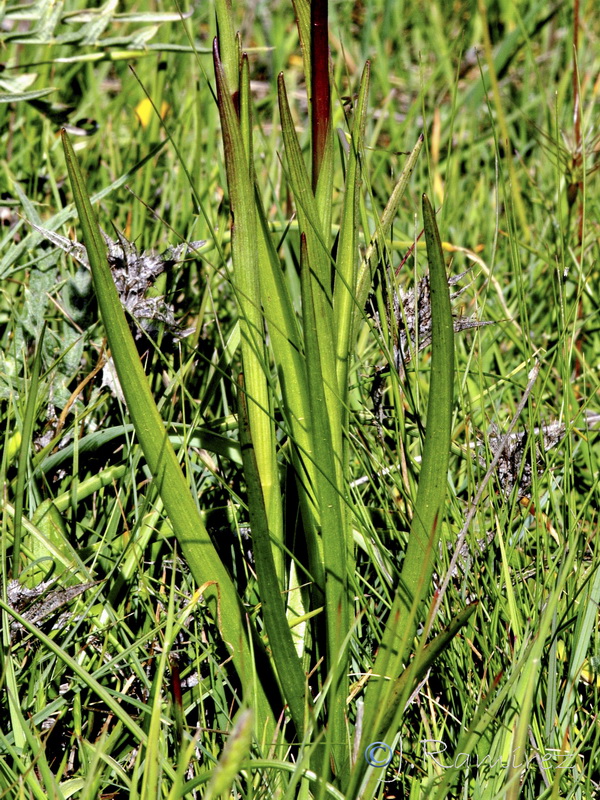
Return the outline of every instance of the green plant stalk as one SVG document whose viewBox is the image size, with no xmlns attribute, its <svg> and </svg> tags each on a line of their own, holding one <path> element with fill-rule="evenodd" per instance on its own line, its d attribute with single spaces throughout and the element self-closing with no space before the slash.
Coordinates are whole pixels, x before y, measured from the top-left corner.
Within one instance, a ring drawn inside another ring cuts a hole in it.
<svg viewBox="0 0 600 800">
<path fill-rule="evenodd" d="M 25 485 L 27 474 L 27 464 L 36 412 L 42 351 L 46 324 L 44 324 L 37 344 L 27 399 L 19 455 L 17 477 L 17 483 L 15 493 L 15 508 L 13 528 L 14 533 L 12 557 L 12 567 L 11 572 L 14 578 L 18 578 L 20 573 L 21 540 Z"/>
<path fill-rule="evenodd" d="M 486 5 L 483 0 L 478 0 L 478 9 L 481 19 L 481 24 L 486 62 L 488 66 L 488 73 L 491 85 L 495 108 L 502 138 L 502 143 L 504 150 L 509 173 L 512 192 L 512 197 L 520 224 L 523 239 L 528 242 L 531 238 L 527 217 L 512 154 L 512 147 L 507 123 L 502 104 L 498 80 L 495 69 L 492 47 L 488 26 Z"/>
<path fill-rule="evenodd" d="M 245 148 L 251 146 L 251 132 L 249 100 L 249 76 L 246 57 L 242 61 L 242 87 L 240 93 L 240 109 L 244 112 L 241 126 L 232 100 L 220 59 L 216 39 L 213 54 L 232 219 L 232 233 L 231 242 L 233 266 L 232 278 L 240 313 L 242 359 L 248 404 L 249 420 L 264 497 L 269 527 L 273 540 L 274 557 L 280 584 L 282 588 L 284 575 L 282 502 L 276 453 L 276 439 L 271 406 L 272 393 L 267 382 L 267 361 L 258 269 L 257 226 L 257 214 L 254 199 L 254 178 L 250 155 Z"/>
<path fill-rule="evenodd" d="M 375 741 L 370 736 L 381 729 L 382 719 L 387 714 L 393 691 L 394 683 L 411 648 L 420 614 L 419 610 L 430 589 L 430 583 L 436 557 L 445 497 L 451 438 L 454 372 L 454 335 L 448 283 L 439 233 L 432 208 L 427 197 L 423 194 L 423 214 L 430 273 L 432 328 L 432 347 L 431 374 L 424 448 L 414 513 L 399 584 L 373 668 L 374 680 L 368 685 L 365 705 L 366 709 L 363 742 Z M 380 679 L 386 676 L 392 680 L 391 685 Z"/>
<path fill-rule="evenodd" d="M 198 585 L 210 584 L 206 591 L 206 599 L 213 617 L 217 621 L 241 682 L 245 698 L 252 698 L 269 735 L 275 730 L 275 718 L 262 682 L 256 682 L 253 651 L 248 636 L 245 615 L 237 592 L 210 539 L 167 435 L 153 398 L 119 299 L 106 256 L 105 244 L 87 194 L 79 165 L 68 136 L 63 129 L 62 135 L 67 165 L 93 278 L 94 285 L 111 352 L 127 405 L 145 457 L 190 570 Z M 269 681 L 269 675 L 262 675 L 262 680 Z"/>
<path fill-rule="evenodd" d="M 310 4 L 310 54 L 311 88 L 310 103 L 311 107 L 312 159 L 312 183 L 313 189 L 316 193 L 323 160 L 326 156 L 327 140 L 331 133 L 331 95 L 329 75 L 328 14 L 328 0 L 319 0 Z M 327 197 L 332 197 L 330 192 Z"/>
</svg>

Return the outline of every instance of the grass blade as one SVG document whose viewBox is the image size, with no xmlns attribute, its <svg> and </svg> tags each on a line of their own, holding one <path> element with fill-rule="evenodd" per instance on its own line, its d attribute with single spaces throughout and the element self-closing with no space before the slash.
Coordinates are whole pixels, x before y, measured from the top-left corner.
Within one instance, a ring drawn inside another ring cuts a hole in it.
<svg viewBox="0 0 600 800">
<path fill-rule="evenodd" d="M 15 495 L 14 533 L 12 557 L 12 576 L 18 578 L 20 571 L 20 558 L 23 507 L 28 455 L 35 421 L 41 360 L 46 325 L 44 323 L 37 345 L 31 376 L 23 424 L 19 453 L 17 483 Z"/>
</svg>

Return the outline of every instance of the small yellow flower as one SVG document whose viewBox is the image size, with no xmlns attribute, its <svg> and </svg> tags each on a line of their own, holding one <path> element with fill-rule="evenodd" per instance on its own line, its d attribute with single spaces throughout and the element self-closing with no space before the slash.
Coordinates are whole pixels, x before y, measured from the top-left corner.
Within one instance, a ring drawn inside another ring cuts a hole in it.
<svg viewBox="0 0 600 800">
<path fill-rule="evenodd" d="M 135 108 L 135 113 L 138 118 L 141 125 L 144 129 L 149 125 L 153 112 L 152 104 L 148 98 L 144 98 Z M 169 109 L 169 104 L 163 100 L 160 111 L 161 119 L 164 119 Z"/>
</svg>

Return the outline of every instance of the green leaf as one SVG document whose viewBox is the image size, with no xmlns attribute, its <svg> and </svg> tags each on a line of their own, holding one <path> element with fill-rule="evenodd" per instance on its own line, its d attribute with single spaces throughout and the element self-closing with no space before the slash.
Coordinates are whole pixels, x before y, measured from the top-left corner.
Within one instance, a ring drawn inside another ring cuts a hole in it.
<svg viewBox="0 0 600 800">
<path fill-rule="evenodd" d="M 446 491 L 451 436 L 454 372 L 454 335 L 449 290 L 440 237 L 433 210 L 427 198 L 423 194 L 423 214 L 430 273 L 432 328 L 432 346 L 431 373 L 424 447 L 415 508 L 399 584 L 373 668 L 373 674 L 378 677 L 370 683 L 367 691 L 364 741 L 374 732 L 380 730 L 394 696 L 394 684 L 411 649 L 419 620 L 423 615 L 437 553 Z M 387 683 L 379 677 L 388 677 L 393 683 Z"/>
<path fill-rule="evenodd" d="M 304 66 L 304 71 L 307 96 L 311 97 L 311 71 L 310 67 L 311 61 L 310 12 L 310 0 L 292 0 L 303 58 Z"/>
<path fill-rule="evenodd" d="M 215 39 L 213 54 L 232 219 L 231 230 L 231 241 L 233 268 L 232 280 L 240 312 L 242 361 L 248 402 L 248 415 L 265 502 L 270 531 L 274 538 L 273 549 L 280 583 L 283 589 L 283 526 L 282 507 L 276 451 L 276 440 L 272 409 L 272 396 L 267 379 L 268 372 L 258 266 L 257 227 L 257 214 L 254 199 L 254 179 L 250 153 L 247 148 L 251 147 L 249 95 L 249 78 L 247 57 L 243 59 L 243 80 L 240 98 L 244 118 L 241 126 L 232 100 Z"/>
<path fill-rule="evenodd" d="M 313 450 L 308 399 L 308 382 L 303 344 L 295 311 L 293 307 L 279 257 L 275 249 L 258 187 L 255 188 L 255 199 L 258 216 L 258 252 L 259 256 L 261 296 L 272 350 L 277 368 L 283 403 L 279 406 L 289 432 L 292 449 L 292 461 L 296 474 L 300 506 L 309 554 L 309 562 L 316 585 L 324 589 L 321 549 L 316 531 L 319 515 L 315 491 L 317 475 Z"/>
<path fill-rule="evenodd" d="M 348 361 L 352 346 L 353 323 L 356 311 L 356 288 L 358 253 L 357 240 L 359 201 L 361 181 L 361 163 L 363 147 L 370 73 L 370 65 L 367 61 L 362 77 L 355 113 L 353 134 L 351 138 L 348 164 L 346 172 L 346 184 L 344 197 L 343 216 L 341 225 L 336 266 L 336 277 L 334 295 L 334 328 L 337 338 L 336 346 L 337 354 L 337 375 L 340 391 L 344 393 L 348 380 Z"/>
<path fill-rule="evenodd" d="M 324 412 L 326 389 L 322 371 L 318 325 L 312 291 L 313 283 L 311 279 L 305 235 L 301 234 L 301 269 L 302 303 L 313 444 L 313 450 L 318 470 L 316 492 L 319 505 L 325 576 L 325 600 L 329 670 L 335 671 L 329 698 L 329 721 L 326 741 L 334 743 L 331 750 L 339 773 L 348 762 L 348 751 L 345 745 L 345 712 L 348 689 L 348 680 L 344 650 L 344 639 L 350 627 L 348 599 L 346 508 L 339 480 L 330 417 Z"/>
<path fill-rule="evenodd" d="M 253 724 L 253 713 L 251 709 L 245 709 L 239 714 L 229 735 L 225 746 L 216 767 L 212 770 L 211 777 L 204 796 L 204 800 L 213 800 L 213 798 L 231 796 L 232 785 L 245 760 L 248 756 L 251 744 Z"/>
<path fill-rule="evenodd" d="M 278 91 L 279 105 L 288 174 L 296 205 L 299 221 L 300 232 L 304 232 L 307 240 L 307 249 L 312 269 L 319 284 L 316 290 L 325 297 L 325 303 L 318 305 L 330 306 L 326 313 L 331 319 L 330 258 L 322 228 L 321 215 L 314 196 L 308 173 L 297 137 L 282 74 L 278 78 Z"/>
<path fill-rule="evenodd" d="M 401 591 L 406 592 L 405 607 L 408 612 L 416 596 L 424 596 L 429 590 L 429 585 L 437 553 L 437 544 L 441 527 L 446 489 L 451 437 L 454 376 L 454 332 L 449 289 L 440 236 L 435 219 L 435 215 L 427 197 L 423 194 L 423 213 L 425 234 L 430 271 L 430 282 L 432 325 L 432 350 L 431 373 L 424 448 L 415 509 L 401 579 Z"/>
<path fill-rule="evenodd" d="M 337 455 L 338 479 L 337 484 L 341 484 L 343 472 L 340 461 L 343 451 L 343 408 L 345 404 L 344 391 L 340 392 L 337 382 L 335 356 L 335 338 L 333 332 L 333 311 L 331 291 L 331 262 L 329 252 L 324 240 L 320 213 L 314 196 L 293 123 L 282 74 L 278 82 L 280 112 L 288 173 L 295 200 L 299 221 L 300 233 L 305 234 L 307 261 L 311 284 L 311 292 L 317 326 L 315 330 L 319 345 L 318 350 L 321 363 L 321 372 L 325 381 L 325 405 L 330 422 L 334 451 Z"/>
<path fill-rule="evenodd" d="M 242 380 L 240 375 L 238 398 L 240 433 L 252 533 L 253 548 L 261 605 L 271 653 L 276 665 L 278 674 L 299 739 L 303 734 L 307 699 L 305 675 L 295 650 L 285 610 L 285 606 L 273 556 L 269 528 L 260 477 L 256 461 L 249 423 L 246 399 Z"/>
<path fill-rule="evenodd" d="M 210 539 L 170 442 L 153 398 L 108 265 L 104 242 L 88 197 L 78 161 L 64 129 L 62 135 L 68 169 L 100 309 L 113 359 L 130 414 L 143 451 L 177 538 L 195 581 L 206 588 L 205 596 L 214 618 L 219 621 L 224 641 L 230 652 L 246 698 L 255 698 L 262 721 L 272 733 L 275 727 L 275 720 L 262 684 L 254 681 L 254 654 L 249 642 L 245 614 L 235 588 Z M 254 641 L 254 649 L 260 645 Z"/>
<path fill-rule="evenodd" d="M 356 305 L 359 311 L 363 310 L 372 285 L 376 267 L 379 261 L 383 259 L 383 255 L 386 247 L 385 243 L 398 210 L 399 205 L 407 187 L 425 139 L 421 133 L 404 167 L 389 198 L 360 266 L 357 279 L 356 300 Z M 361 318 L 357 315 L 357 324 Z"/>
<path fill-rule="evenodd" d="M 475 602 L 462 609 L 443 632 L 439 634 L 416 655 L 414 660 L 402 673 L 395 683 L 382 717 L 379 729 L 373 738 L 377 740 L 386 736 L 390 728 L 394 728 L 394 718 L 399 710 L 410 694 L 414 686 L 418 684 L 452 640 L 467 623 L 479 605 Z"/>
<path fill-rule="evenodd" d="M 27 476 L 27 465 L 37 407 L 39 380 L 44 339 L 46 326 L 44 322 L 37 344 L 27 399 L 22 432 L 18 464 L 17 481 L 15 497 L 14 532 L 12 559 L 12 571 L 13 577 L 18 578 L 20 571 L 20 559 L 22 520 L 24 501 L 25 484 Z"/>
<path fill-rule="evenodd" d="M 217 20 L 218 38 L 218 52 L 226 82 L 231 92 L 231 99 L 237 98 L 239 86 L 239 74 L 238 51 L 236 40 L 231 0 L 215 0 L 215 12 Z"/>
</svg>

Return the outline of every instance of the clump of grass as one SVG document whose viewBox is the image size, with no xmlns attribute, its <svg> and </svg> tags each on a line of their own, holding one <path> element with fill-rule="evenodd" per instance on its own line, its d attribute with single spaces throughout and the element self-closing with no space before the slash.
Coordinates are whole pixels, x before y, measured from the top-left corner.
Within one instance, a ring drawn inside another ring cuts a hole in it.
<svg viewBox="0 0 600 800">
<path fill-rule="evenodd" d="M 241 20 L 243 8 L 217 3 L 218 39 L 207 9 L 185 19 L 147 15 L 162 39 L 141 52 L 139 22 L 126 15 L 115 43 L 111 7 L 70 17 L 70 39 L 61 13 L 17 32 L 18 9 L 7 9 L 8 80 L 0 134 L 9 157 L 5 170 L 0 403 L 3 424 L 3 679 L 6 699 L 0 730 L 0 787 L 9 797 L 22 785 L 32 796 L 123 796 L 392 797 L 593 795 L 595 789 L 599 575 L 594 547 L 598 488 L 594 302 L 595 139 L 588 126 L 597 56 L 579 37 L 598 37 L 597 25 L 580 10 L 465 10 L 461 18 L 434 4 L 427 19 L 416 3 L 329 8 L 329 37 L 319 10 L 297 1 L 293 11 Z M 122 254 L 188 250 L 137 295 L 136 308 L 161 310 L 151 332 L 142 328 L 117 294 L 96 220 L 117 226 Z M 125 397 L 103 388 L 100 369 L 111 353 Z M 85 285 L 66 248 L 91 262 L 95 290 Z M 448 285 L 468 269 L 470 284 L 450 298 Z M 573 158 L 565 160 L 560 136 L 572 126 Z M 141 83 L 156 108 L 151 123 L 142 109 Z M 551 154 L 530 136 L 536 126 L 546 132 Z M 65 124 L 66 166 L 54 134 Z M 100 135 L 78 124 L 93 115 Z M 482 39 L 481 65 L 468 48 Z M 135 57 L 138 84 L 124 66 Z M 174 320 L 189 336 L 169 336 Z"/>
</svg>

